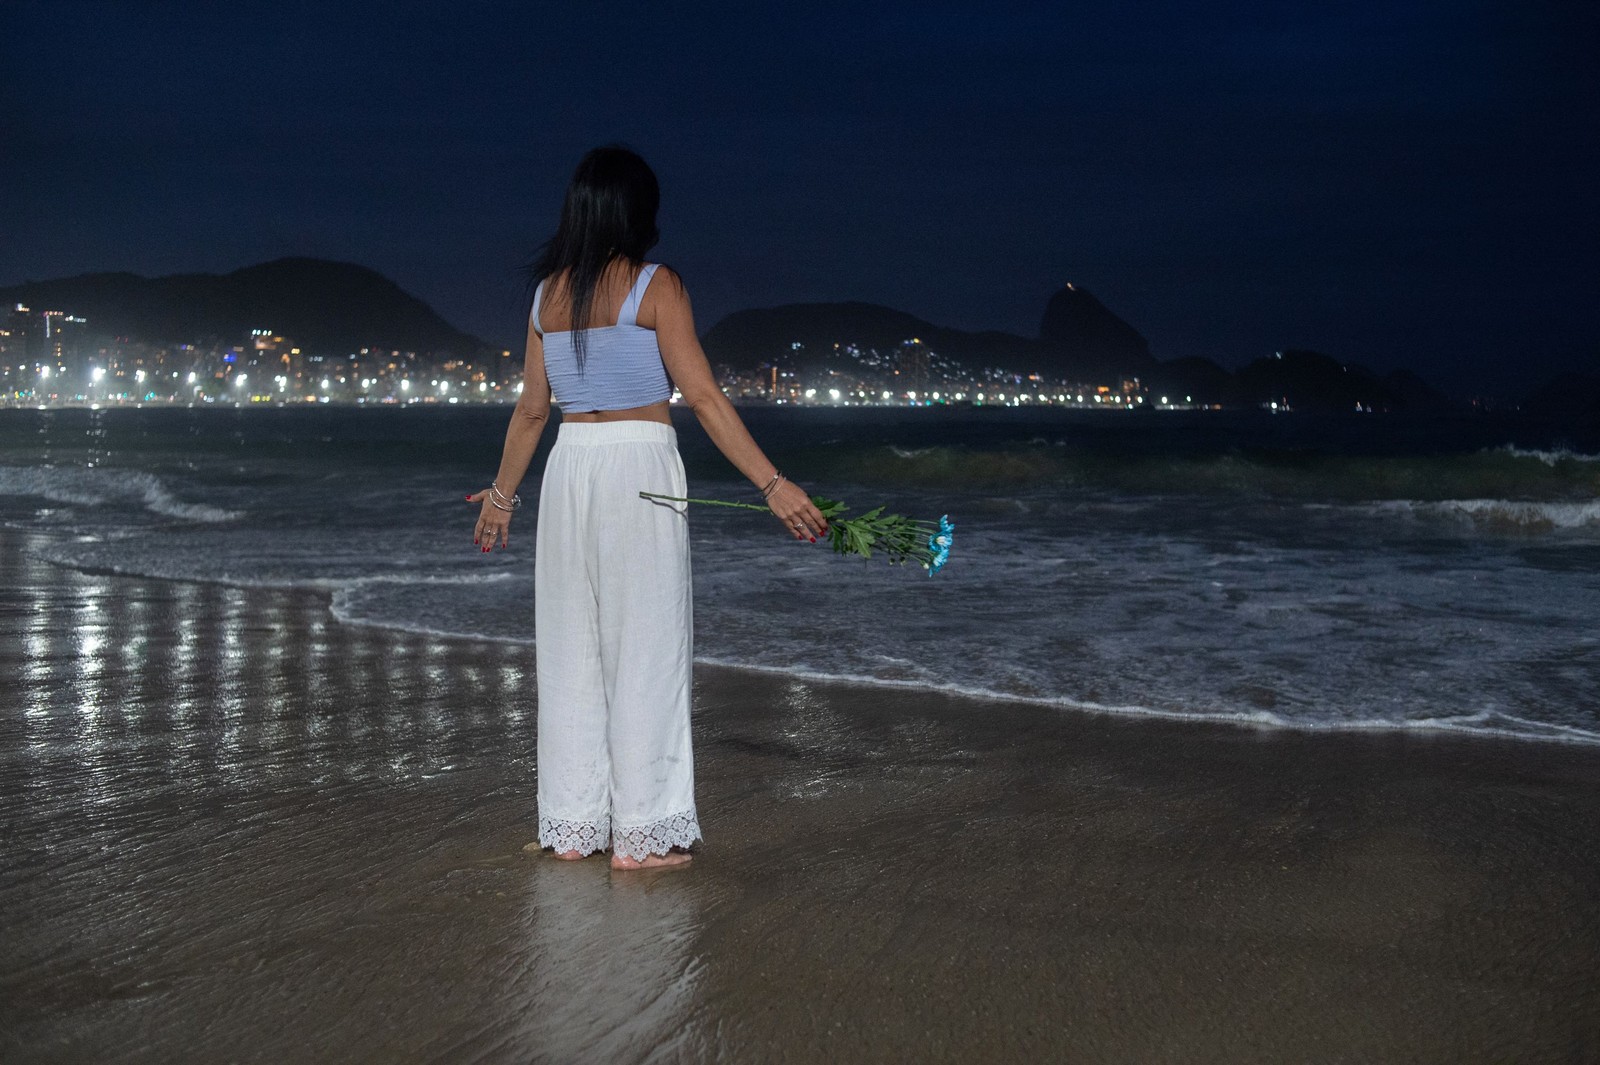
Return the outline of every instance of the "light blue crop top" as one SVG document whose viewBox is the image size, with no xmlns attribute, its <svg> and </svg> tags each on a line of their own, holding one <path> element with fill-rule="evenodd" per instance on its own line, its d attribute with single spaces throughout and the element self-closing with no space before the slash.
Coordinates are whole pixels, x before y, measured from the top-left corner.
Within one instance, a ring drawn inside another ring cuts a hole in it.
<svg viewBox="0 0 1600 1065">
<path fill-rule="evenodd" d="M 572 330 L 545 333 L 540 326 L 539 311 L 544 285 L 542 280 L 535 292 L 531 313 L 531 325 L 543 341 L 546 372 L 556 402 L 563 412 L 573 413 L 634 408 L 670 399 L 671 389 L 654 330 L 635 324 L 642 300 L 658 265 L 646 264 L 624 302 L 615 325 L 587 329 L 584 367 L 579 369 Z"/>
</svg>

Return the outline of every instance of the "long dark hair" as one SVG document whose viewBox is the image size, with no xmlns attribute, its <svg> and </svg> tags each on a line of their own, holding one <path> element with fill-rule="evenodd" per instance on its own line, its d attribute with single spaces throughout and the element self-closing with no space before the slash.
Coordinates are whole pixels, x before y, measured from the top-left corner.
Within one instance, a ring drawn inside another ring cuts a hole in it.
<svg viewBox="0 0 1600 1065">
<path fill-rule="evenodd" d="M 529 295 L 539 283 L 566 270 L 571 302 L 571 318 L 575 349 L 581 367 L 586 351 L 585 338 L 596 286 L 607 266 L 616 258 L 625 259 L 636 268 L 642 268 L 645 254 L 660 238 L 656 223 L 660 197 L 658 181 L 653 171 L 638 154 L 618 144 L 591 149 L 577 165 L 565 195 L 559 226 L 554 236 L 543 245 L 528 270 Z"/>
</svg>

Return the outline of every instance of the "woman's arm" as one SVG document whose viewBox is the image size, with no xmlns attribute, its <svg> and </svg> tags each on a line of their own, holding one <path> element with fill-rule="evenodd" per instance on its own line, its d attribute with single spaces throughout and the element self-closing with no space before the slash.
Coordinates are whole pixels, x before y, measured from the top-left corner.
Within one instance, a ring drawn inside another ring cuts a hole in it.
<svg viewBox="0 0 1600 1065">
<path fill-rule="evenodd" d="M 513 412 L 495 482 L 503 499 L 509 499 L 515 495 L 528 469 L 551 411 L 552 394 L 543 358 L 542 339 L 530 326 L 527 340 L 522 392 Z M 474 533 L 474 542 L 486 552 L 494 547 L 497 540 L 502 548 L 507 547 L 511 513 L 495 506 L 489 488 L 466 497 L 468 502 L 481 502 L 480 514 Z"/>
<path fill-rule="evenodd" d="M 716 384 L 713 372 L 697 338 L 688 293 L 675 272 L 661 266 L 656 279 L 667 283 L 650 285 L 645 301 L 655 306 L 641 309 L 641 320 L 652 314 L 664 364 L 677 388 L 719 450 L 757 489 L 766 487 L 778 471 L 754 441 L 731 403 Z M 827 523 L 804 490 L 784 478 L 766 499 L 770 508 L 796 538 L 814 539 L 827 533 Z"/>
</svg>

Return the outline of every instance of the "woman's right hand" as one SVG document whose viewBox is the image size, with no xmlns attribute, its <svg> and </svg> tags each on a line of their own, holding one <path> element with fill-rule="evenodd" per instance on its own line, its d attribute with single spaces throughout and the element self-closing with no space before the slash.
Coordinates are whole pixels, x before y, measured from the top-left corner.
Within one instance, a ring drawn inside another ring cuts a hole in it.
<svg viewBox="0 0 1600 1065">
<path fill-rule="evenodd" d="M 808 539 L 813 542 L 820 536 L 825 536 L 828 530 L 827 522 L 804 490 L 786 479 L 779 483 L 767 499 L 768 506 L 796 539 Z"/>
<path fill-rule="evenodd" d="M 474 544 L 480 546 L 482 553 L 490 552 L 498 542 L 502 549 L 508 547 L 509 530 L 511 514 L 495 506 L 491 500 L 491 489 L 485 489 L 477 493 L 466 496 L 466 503 L 480 503 L 480 515 L 474 529 Z"/>
</svg>

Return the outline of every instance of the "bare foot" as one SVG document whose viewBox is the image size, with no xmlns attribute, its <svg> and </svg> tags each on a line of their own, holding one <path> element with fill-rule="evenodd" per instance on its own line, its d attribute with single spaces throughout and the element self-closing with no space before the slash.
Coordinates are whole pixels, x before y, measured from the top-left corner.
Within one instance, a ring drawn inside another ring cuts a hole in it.
<svg viewBox="0 0 1600 1065">
<path fill-rule="evenodd" d="M 565 861 L 575 861 L 583 859 L 585 855 L 576 850 L 570 850 L 568 851 L 558 851 L 554 852 L 556 858 Z"/>
<path fill-rule="evenodd" d="M 672 867 L 685 865 L 691 861 L 693 855 L 680 848 L 674 848 L 669 853 L 662 855 L 647 854 L 643 859 L 635 859 L 614 854 L 609 864 L 613 870 L 634 870 Z"/>
</svg>

